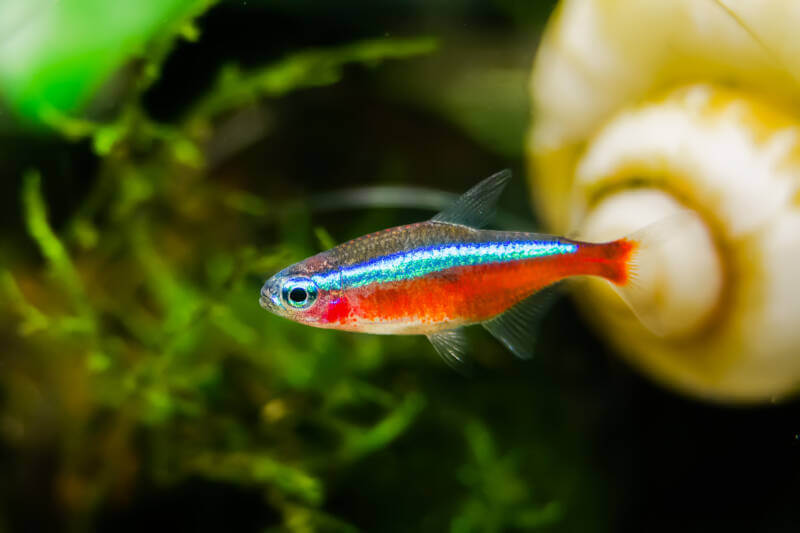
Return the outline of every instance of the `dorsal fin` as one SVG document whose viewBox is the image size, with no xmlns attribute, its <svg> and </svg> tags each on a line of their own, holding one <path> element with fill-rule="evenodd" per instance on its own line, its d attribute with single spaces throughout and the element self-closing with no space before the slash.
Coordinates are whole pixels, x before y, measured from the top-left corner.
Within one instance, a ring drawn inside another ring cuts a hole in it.
<svg viewBox="0 0 800 533">
<path fill-rule="evenodd" d="M 496 204 L 499 197 L 512 175 L 510 169 L 505 169 L 485 179 L 462 195 L 454 204 L 434 216 L 431 221 L 443 222 L 468 226 L 475 228 L 480 228 L 486 225 L 494 215 Z"/>
</svg>

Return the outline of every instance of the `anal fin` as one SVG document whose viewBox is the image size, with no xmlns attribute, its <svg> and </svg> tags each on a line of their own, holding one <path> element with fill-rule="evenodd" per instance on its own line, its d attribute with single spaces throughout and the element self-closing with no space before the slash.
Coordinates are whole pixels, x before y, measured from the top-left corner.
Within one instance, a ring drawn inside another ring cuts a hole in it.
<svg viewBox="0 0 800 533">
<path fill-rule="evenodd" d="M 482 323 L 484 327 L 516 356 L 522 359 L 530 359 L 533 355 L 542 317 L 551 307 L 559 293 L 557 284 L 547 287 L 530 296 L 496 317 Z"/>
</svg>

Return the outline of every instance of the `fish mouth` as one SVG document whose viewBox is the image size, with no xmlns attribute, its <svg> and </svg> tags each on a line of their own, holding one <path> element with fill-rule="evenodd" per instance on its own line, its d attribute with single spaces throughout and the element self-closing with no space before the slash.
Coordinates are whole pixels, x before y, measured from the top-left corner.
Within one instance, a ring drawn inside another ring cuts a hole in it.
<svg viewBox="0 0 800 533">
<path fill-rule="evenodd" d="M 259 303 L 262 308 L 266 310 L 270 310 L 271 306 L 271 300 L 263 295 L 261 295 L 259 299 Z"/>
</svg>

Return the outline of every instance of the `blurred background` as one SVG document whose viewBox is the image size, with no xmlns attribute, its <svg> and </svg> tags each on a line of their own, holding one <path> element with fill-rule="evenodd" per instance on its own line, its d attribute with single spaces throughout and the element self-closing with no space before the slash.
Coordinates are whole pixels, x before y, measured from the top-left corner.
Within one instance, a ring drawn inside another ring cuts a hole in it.
<svg viewBox="0 0 800 533">
<path fill-rule="evenodd" d="M 536 227 L 524 179 L 523 143 L 529 120 L 528 80 L 539 37 L 555 4 L 550 1 L 493 0 L 368 2 L 153 0 L 120 3 L 97 0 L 1 0 L 0 5 L 0 494 L 0 531 L 408 531 L 796 531 L 800 520 L 800 402 L 760 407 L 725 407 L 688 399 L 653 384 L 619 359 L 589 330 L 568 299 L 560 299 L 544 321 L 536 359 L 521 363 L 478 327 L 470 331 L 476 372 L 468 379 L 442 363 L 424 337 L 380 337 L 311 329 L 268 314 L 258 306 L 258 291 L 266 276 L 309 255 L 370 231 L 424 219 L 481 179 L 507 166 L 518 175 L 503 198 L 499 227 L 527 230 Z"/>
</svg>

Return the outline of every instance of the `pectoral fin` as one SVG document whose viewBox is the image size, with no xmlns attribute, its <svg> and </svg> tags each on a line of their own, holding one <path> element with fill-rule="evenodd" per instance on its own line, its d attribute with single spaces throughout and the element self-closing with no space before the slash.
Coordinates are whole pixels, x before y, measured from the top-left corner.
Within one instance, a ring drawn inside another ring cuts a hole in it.
<svg viewBox="0 0 800 533">
<path fill-rule="evenodd" d="M 463 373 L 467 367 L 466 356 L 467 344 L 467 340 L 462 329 L 457 329 L 442 331 L 426 335 L 437 352 L 449 366 Z"/>
</svg>

